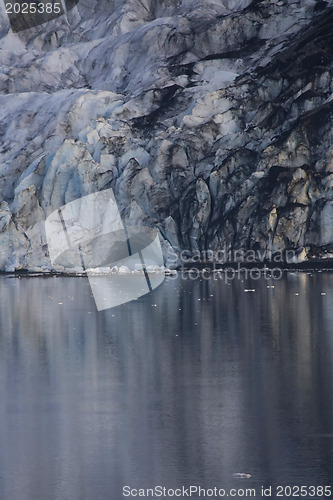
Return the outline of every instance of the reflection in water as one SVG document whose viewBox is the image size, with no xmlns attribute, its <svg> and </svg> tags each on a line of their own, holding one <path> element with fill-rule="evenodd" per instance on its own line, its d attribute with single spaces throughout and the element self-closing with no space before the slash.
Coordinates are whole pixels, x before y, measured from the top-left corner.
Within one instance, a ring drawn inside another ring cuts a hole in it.
<svg viewBox="0 0 333 500">
<path fill-rule="evenodd" d="M 240 483 L 231 477 L 234 472 L 250 472 L 253 478 L 246 480 L 246 487 L 276 484 L 330 484 L 333 468 L 333 273 L 286 273 L 280 281 L 234 281 L 229 285 L 220 280 L 184 280 L 171 278 L 152 293 L 134 302 L 97 313 L 87 278 L 0 278 L 0 499 L 5 500 L 105 500 L 122 498 L 122 486 L 151 487 L 160 484 L 171 488 L 198 483 L 203 487 L 239 487 Z"/>
</svg>

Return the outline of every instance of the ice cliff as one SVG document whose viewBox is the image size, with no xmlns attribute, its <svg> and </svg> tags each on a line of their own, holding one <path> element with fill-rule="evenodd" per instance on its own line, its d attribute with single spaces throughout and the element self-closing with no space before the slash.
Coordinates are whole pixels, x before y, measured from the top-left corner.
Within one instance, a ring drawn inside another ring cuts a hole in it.
<svg viewBox="0 0 333 500">
<path fill-rule="evenodd" d="M 0 269 L 51 269 L 43 222 L 51 212 L 78 197 L 112 187 L 124 221 L 130 225 L 142 224 L 159 227 L 166 254 L 171 247 L 178 250 L 255 249 L 275 252 L 294 248 L 304 259 L 323 258 L 333 254 L 333 1 L 289 0 L 82 0 L 64 15 L 39 26 L 16 33 L 10 29 L 4 2 L 0 0 Z"/>
</svg>

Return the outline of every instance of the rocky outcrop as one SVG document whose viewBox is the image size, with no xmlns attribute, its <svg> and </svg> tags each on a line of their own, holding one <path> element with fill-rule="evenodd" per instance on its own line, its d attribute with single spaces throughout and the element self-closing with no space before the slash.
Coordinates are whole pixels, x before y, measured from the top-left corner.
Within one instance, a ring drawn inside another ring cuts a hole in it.
<svg viewBox="0 0 333 500">
<path fill-rule="evenodd" d="M 305 259 L 333 257 L 333 2 L 315 1 L 269 0 L 137 0 L 81 1 L 66 14 L 43 25 L 13 34 L 1 2 L 0 77 L 0 193 L 0 270 L 51 268 L 43 224 L 47 216 L 62 205 L 91 192 L 112 188 L 124 221 L 130 225 L 142 224 L 159 227 L 166 256 L 171 249 L 193 251 L 250 249 L 270 253 L 294 250 Z"/>
</svg>

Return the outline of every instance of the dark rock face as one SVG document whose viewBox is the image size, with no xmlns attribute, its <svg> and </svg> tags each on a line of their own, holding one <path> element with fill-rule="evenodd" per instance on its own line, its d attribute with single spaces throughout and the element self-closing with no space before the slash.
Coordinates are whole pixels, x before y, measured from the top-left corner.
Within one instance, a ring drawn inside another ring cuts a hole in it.
<svg viewBox="0 0 333 500">
<path fill-rule="evenodd" d="M 141 0 L 86 2 L 82 0 L 64 16 L 15 35 L 10 32 L 3 13 L 0 85 L 1 91 L 0 208 L 0 269 L 50 267 L 42 222 L 50 212 L 82 195 L 112 187 L 124 220 L 128 224 L 154 225 L 160 228 L 166 254 L 170 248 L 193 251 L 250 249 L 270 253 L 294 250 L 304 259 L 333 257 L 333 2 L 252 0 L 251 1 Z"/>
</svg>

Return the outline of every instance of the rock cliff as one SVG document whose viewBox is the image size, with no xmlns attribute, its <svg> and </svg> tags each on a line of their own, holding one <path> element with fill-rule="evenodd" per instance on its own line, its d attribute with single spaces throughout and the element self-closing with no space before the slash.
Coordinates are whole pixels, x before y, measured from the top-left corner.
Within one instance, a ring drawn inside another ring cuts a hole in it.
<svg viewBox="0 0 333 500">
<path fill-rule="evenodd" d="M 304 260 L 333 257 L 333 1 L 289 0 L 82 0 L 65 14 L 44 24 L 16 33 L 11 30 L 4 3 L 0 2 L 0 270 L 51 268 L 43 222 L 51 212 L 78 197 L 108 188 L 113 189 L 123 220 L 130 225 L 142 224 L 159 227 L 167 256 L 171 248 L 192 251 L 253 249 L 271 253 L 294 249 Z"/>
</svg>

